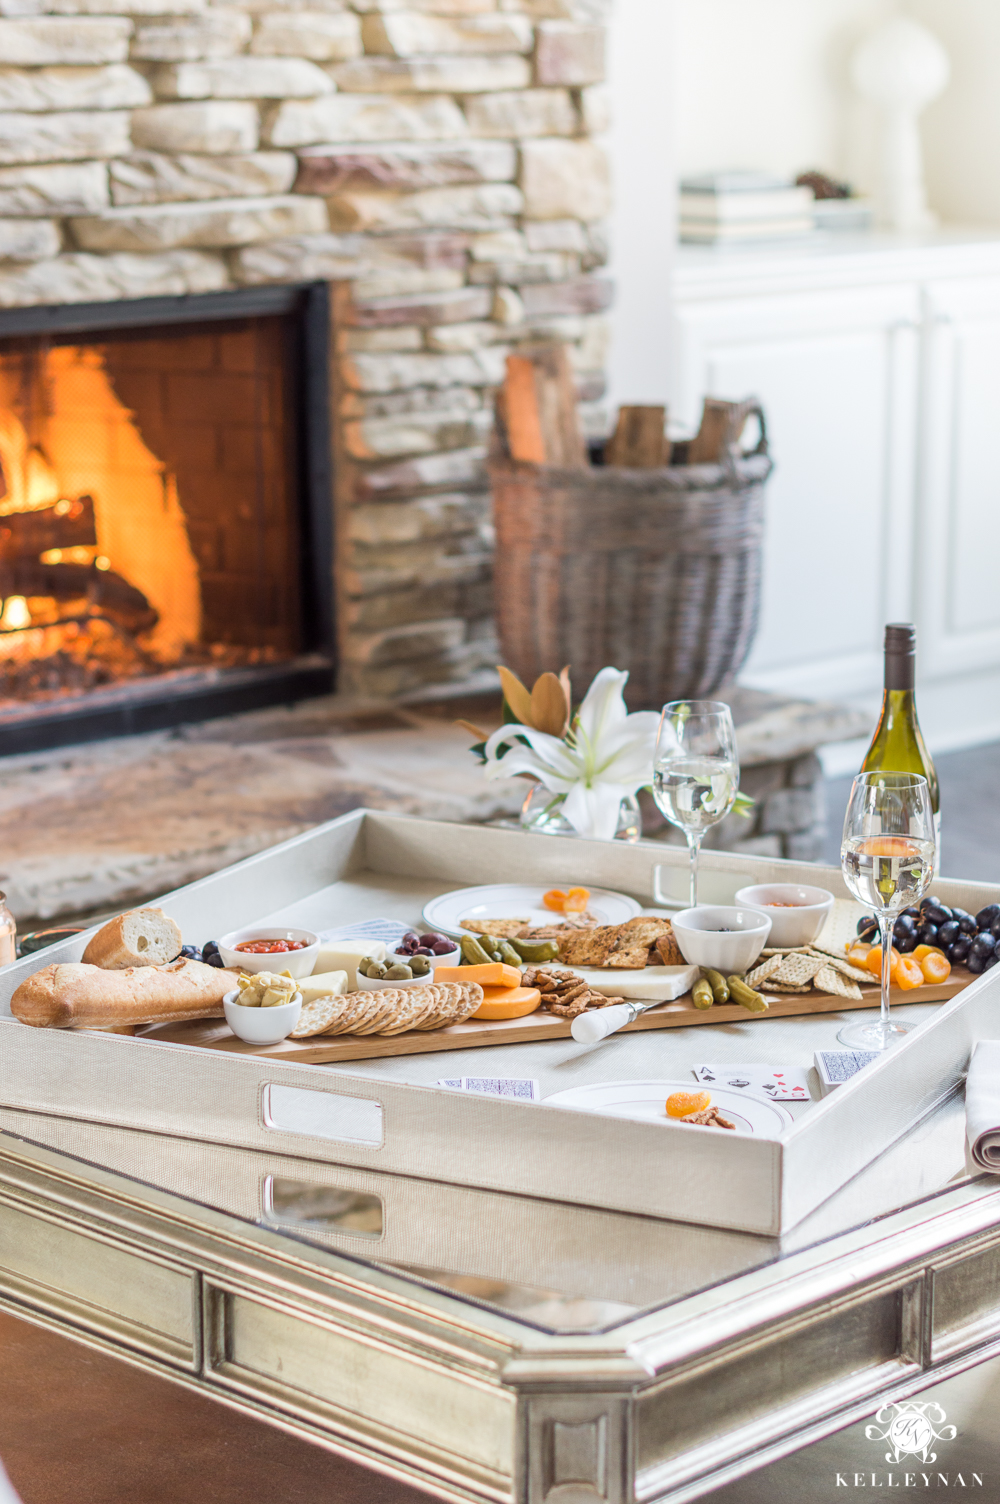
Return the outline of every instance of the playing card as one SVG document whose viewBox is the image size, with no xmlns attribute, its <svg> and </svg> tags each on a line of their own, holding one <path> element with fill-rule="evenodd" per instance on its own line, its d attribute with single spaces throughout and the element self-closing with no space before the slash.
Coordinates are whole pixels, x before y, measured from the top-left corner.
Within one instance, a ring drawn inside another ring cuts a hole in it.
<svg viewBox="0 0 1000 1504">
<path fill-rule="evenodd" d="M 498 1097 L 526 1101 L 538 1100 L 540 1096 L 538 1080 L 523 1078 L 507 1078 L 463 1077 L 463 1078 L 440 1078 L 435 1084 L 440 1087 Z"/>
<path fill-rule="evenodd" d="M 780 1068 L 763 1065 L 700 1065 L 692 1068 L 696 1077 L 703 1084 L 744 1092 L 748 1095 L 775 1101 L 811 1101 L 807 1068 L 791 1066 Z"/>
</svg>

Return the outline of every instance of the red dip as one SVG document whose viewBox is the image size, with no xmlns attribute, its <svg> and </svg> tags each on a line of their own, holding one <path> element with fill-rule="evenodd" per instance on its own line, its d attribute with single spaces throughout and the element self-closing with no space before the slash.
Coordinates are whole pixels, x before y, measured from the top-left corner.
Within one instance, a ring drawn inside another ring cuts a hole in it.
<svg viewBox="0 0 1000 1504">
<path fill-rule="evenodd" d="M 307 948 L 308 942 L 304 941 L 277 939 L 261 939 L 238 943 L 234 948 L 236 951 L 253 954 L 268 954 L 289 952 Z"/>
</svg>

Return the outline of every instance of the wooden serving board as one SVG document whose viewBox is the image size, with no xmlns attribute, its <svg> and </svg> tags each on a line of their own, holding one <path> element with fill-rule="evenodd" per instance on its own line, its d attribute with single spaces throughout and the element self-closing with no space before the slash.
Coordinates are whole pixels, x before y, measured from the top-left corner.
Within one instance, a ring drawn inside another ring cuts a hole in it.
<svg viewBox="0 0 1000 1504">
<path fill-rule="evenodd" d="M 537 1012 L 515 1020 L 475 1021 L 427 1032 L 416 1031 L 389 1037 L 316 1036 L 302 1041 L 286 1040 L 271 1046 L 250 1045 L 235 1037 L 224 1020 L 197 1020 L 179 1024 L 155 1026 L 141 1037 L 299 1063 L 328 1063 L 483 1047 L 571 1037 L 571 1021 L 543 1012 Z M 810 1015 L 879 1007 L 880 987 L 862 988 L 862 1002 L 821 994 L 776 994 L 760 989 L 769 1002 L 769 1013 L 753 1015 L 740 1006 L 727 1005 L 701 1010 L 694 1008 L 689 994 L 644 1012 L 621 1032 L 766 1021 L 770 1018 Z M 908 991 L 892 988 L 892 1005 L 946 1001 L 976 978 L 962 968 L 956 968 L 946 982 Z"/>
</svg>

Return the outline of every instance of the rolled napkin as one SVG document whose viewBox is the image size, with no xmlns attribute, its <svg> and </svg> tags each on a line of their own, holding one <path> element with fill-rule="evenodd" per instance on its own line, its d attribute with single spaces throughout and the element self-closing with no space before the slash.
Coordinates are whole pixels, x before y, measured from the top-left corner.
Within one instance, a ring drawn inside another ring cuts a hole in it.
<svg viewBox="0 0 1000 1504">
<path fill-rule="evenodd" d="M 1000 1041 L 980 1041 L 976 1047 L 969 1067 L 966 1085 L 967 1140 L 971 1158 L 977 1166 L 985 1170 L 1000 1174 Z"/>
</svg>

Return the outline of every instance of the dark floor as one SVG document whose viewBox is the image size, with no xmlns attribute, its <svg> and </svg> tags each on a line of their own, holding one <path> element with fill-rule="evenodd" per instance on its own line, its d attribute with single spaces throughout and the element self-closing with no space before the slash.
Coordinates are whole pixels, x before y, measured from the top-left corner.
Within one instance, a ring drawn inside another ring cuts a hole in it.
<svg viewBox="0 0 1000 1504">
<path fill-rule="evenodd" d="M 942 850 L 941 872 L 944 876 L 989 882 L 1000 882 L 1000 742 L 939 756 L 936 765 L 941 784 Z M 824 860 L 839 866 L 842 825 L 852 781 L 851 777 L 827 780 L 827 833 Z"/>
</svg>

